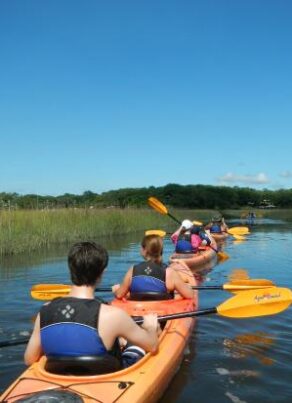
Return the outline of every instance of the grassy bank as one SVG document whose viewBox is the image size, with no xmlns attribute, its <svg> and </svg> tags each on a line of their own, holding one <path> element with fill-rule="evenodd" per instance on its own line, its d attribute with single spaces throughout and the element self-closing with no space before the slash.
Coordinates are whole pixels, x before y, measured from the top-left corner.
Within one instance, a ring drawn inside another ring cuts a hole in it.
<svg viewBox="0 0 292 403">
<path fill-rule="evenodd" d="M 0 211 L 0 255 L 15 254 L 35 250 L 55 244 L 73 242 L 78 240 L 91 239 L 95 239 L 101 236 L 110 236 L 116 234 L 125 234 L 130 232 L 152 228 L 162 228 L 169 223 L 166 218 L 148 209 L 129 209 L 125 210 L 115 209 L 65 209 L 61 210 L 38 210 Z"/>
<path fill-rule="evenodd" d="M 15 254 L 32 251 L 58 244 L 66 244 L 80 240 L 91 239 L 97 239 L 98 237 L 120 235 L 126 234 L 137 231 L 142 231 L 148 229 L 165 229 L 170 231 L 178 226 L 176 223 L 168 217 L 160 214 L 151 209 L 146 207 L 145 209 L 118 209 L 114 208 L 102 209 L 67 209 L 45 210 L 20 210 L 0 211 L 0 256 Z M 211 215 L 207 211 L 173 210 L 170 212 L 180 220 L 187 218 L 201 220 L 207 219 Z"/>
<path fill-rule="evenodd" d="M 168 217 L 160 214 L 148 208 L 143 209 L 83 209 L 37 210 L 0 211 L 0 256 L 14 254 L 25 252 L 28 253 L 32 251 L 58 244 L 68 243 L 80 240 L 91 239 L 97 239 L 98 237 L 120 235 L 148 229 L 165 229 L 170 231 L 177 227 L 177 224 Z M 215 212 L 210 210 L 171 210 L 171 213 L 180 220 L 187 218 L 200 220 L 206 223 Z M 262 210 L 256 212 L 258 217 L 281 218 L 285 217 L 288 221 L 292 220 L 292 210 Z M 243 210 L 226 211 L 223 212 L 227 218 L 240 218 Z"/>
</svg>

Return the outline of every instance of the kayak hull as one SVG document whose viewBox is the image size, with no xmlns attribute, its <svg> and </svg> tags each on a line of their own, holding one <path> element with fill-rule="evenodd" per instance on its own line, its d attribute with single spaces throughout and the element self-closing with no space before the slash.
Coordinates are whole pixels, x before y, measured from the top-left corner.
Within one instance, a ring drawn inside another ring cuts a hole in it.
<svg viewBox="0 0 292 403">
<path fill-rule="evenodd" d="M 159 338 L 159 351 L 155 354 L 148 354 L 135 364 L 128 368 L 113 373 L 90 376 L 67 376 L 50 373 L 45 370 L 46 358 L 42 357 L 39 361 L 30 366 L 1 396 L 0 400 L 10 403 L 42 391 L 71 391 L 85 403 L 98 402 L 142 403 L 155 402 L 161 397 L 182 361 L 185 348 L 195 324 L 195 317 L 168 320 Z M 156 312 L 160 315 L 197 310 L 198 304 L 198 295 L 196 291 L 194 299 L 183 299 L 178 296 L 173 300 L 159 301 L 136 301 L 114 300 L 113 305 L 118 306 L 135 316 L 139 316 L 151 312 Z M 184 270 L 184 276 L 191 285 L 196 285 L 196 281 L 190 271 Z"/>
<path fill-rule="evenodd" d="M 214 249 L 207 247 L 204 249 L 199 250 L 197 253 L 193 254 L 182 254 L 176 253 L 172 254 L 170 258 L 170 262 L 176 261 L 178 260 L 186 264 L 191 270 L 196 270 L 194 269 L 200 268 L 204 265 L 214 260 L 217 260 L 217 253 L 213 250 L 217 248 L 216 244 L 212 244 Z"/>
</svg>

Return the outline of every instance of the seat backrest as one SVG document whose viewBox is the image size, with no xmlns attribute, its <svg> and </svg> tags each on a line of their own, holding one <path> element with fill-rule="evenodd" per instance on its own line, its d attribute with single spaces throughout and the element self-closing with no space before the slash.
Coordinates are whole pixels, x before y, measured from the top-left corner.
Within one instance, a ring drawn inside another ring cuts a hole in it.
<svg viewBox="0 0 292 403">
<path fill-rule="evenodd" d="M 130 293 L 130 297 L 129 300 L 140 301 L 149 301 L 166 300 L 173 299 L 173 295 L 170 293 L 151 292 L 147 292 L 139 293 L 141 292 L 137 293 Z"/>
<path fill-rule="evenodd" d="M 103 356 L 81 356 L 77 357 L 69 356 L 48 356 L 45 368 L 46 371 L 57 374 L 68 375 L 74 375 L 83 376 L 103 374 L 115 372 L 121 369 L 121 364 L 117 358 L 109 354 Z"/>
</svg>

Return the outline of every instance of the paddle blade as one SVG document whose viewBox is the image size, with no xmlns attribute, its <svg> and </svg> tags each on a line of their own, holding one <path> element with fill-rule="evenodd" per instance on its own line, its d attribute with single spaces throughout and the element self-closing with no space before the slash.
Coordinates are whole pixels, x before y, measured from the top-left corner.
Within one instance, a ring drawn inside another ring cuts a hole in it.
<svg viewBox="0 0 292 403">
<path fill-rule="evenodd" d="M 168 214 L 168 211 L 165 205 L 160 202 L 159 200 L 154 197 L 149 197 L 148 200 L 148 205 L 161 214 L 166 215 Z"/>
<path fill-rule="evenodd" d="M 192 221 L 193 224 L 198 226 L 202 226 L 204 224 L 202 222 L 198 221 Z"/>
<path fill-rule="evenodd" d="M 42 300 L 44 301 L 51 300 L 57 297 L 63 297 L 69 294 L 71 290 L 71 286 L 67 285 L 59 284 L 39 284 L 34 286 L 33 286 L 31 290 L 31 297 L 38 300 Z"/>
<path fill-rule="evenodd" d="M 232 285 L 238 285 L 242 286 L 247 285 L 259 285 L 268 286 L 272 287 L 275 286 L 274 282 L 270 280 L 266 279 L 252 279 L 246 278 L 248 279 L 238 279 L 232 280 L 227 284 Z"/>
<path fill-rule="evenodd" d="M 242 280 L 232 281 L 223 285 L 223 289 L 227 291 L 230 291 L 235 293 L 240 292 L 247 290 L 263 289 L 268 288 L 274 287 L 275 285 L 271 280 L 261 279 L 245 279 L 247 280 Z"/>
<path fill-rule="evenodd" d="M 242 235 L 238 235 L 234 234 L 232 236 L 236 239 L 234 240 L 241 241 L 245 241 L 246 239 L 246 237 Z"/>
<path fill-rule="evenodd" d="M 148 235 L 157 235 L 161 237 L 164 237 L 166 235 L 166 231 L 160 230 L 149 230 L 145 231 L 145 233 L 146 237 Z"/>
<path fill-rule="evenodd" d="M 286 309 L 290 306 L 292 299 L 292 294 L 291 290 L 284 288 L 273 287 L 268 289 L 244 291 L 229 299 L 217 307 L 217 313 L 222 316 L 233 318 L 243 318 L 263 316 L 276 314 Z"/>
<path fill-rule="evenodd" d="M 228 259 L 229 259 L 229 255 L 226 252 L 220 251 L 217 252 L 218 260 L 218 261 L 222 262 Z"/>
<path fill-rule="evenodd" d="M 250 233 L 249 228 L 247 227 L 243 227 L 244 226 L 240 227 L 232 227 L 227 230 L 228 233 L 232 235 L 245 235 Z"/>
</svg>

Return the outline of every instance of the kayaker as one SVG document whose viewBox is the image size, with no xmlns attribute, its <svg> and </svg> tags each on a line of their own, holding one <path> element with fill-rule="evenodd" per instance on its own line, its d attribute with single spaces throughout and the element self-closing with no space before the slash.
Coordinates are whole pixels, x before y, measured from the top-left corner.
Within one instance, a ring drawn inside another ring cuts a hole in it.
<svg viewBox="0 0 292 403">
<path fill-rule="evenodd" d="M 163 241 L 161 237 L 157 235 L 147 235 L 142 239 L 140 252 L 145 261 L 131 267 L 126 274 L 121 284 L 117 284 L 112 287 L 113 292 L 117 298 L 121 299 L 129 294 L 129 298 L 137 300 L 144 299 L 166 299 L 173 298 L 173 292 L 176 291 L 184 298 L 193 298 L 193 290 L 183 281 L 181 277 L 172 267 L 165 264 L 162 257 L 163 253 Z M 175 262 L 176 265 L 180 263 Z"/>
<path fill-rule="evenodd" d="M 156 314 L 149 314 L 144 316 L 143 326 L 139 327 L 126 312 L 116 307 L 106 304 L 95 298 L 95 288 L 100 281 L 103 273 L 108 263 L 108 254 L 105 248 L 93 242 L 79 242 L 72 246 L 68 255 L 68 264 L 73 285 L 69 297 L 57 298 L 42 307 L 36 319 L 33 331 L 25 352 L 24 359 L 26 364 L 30 365 L 39 359 L 42 355 L 51 356 L 104 356 L 113 355 L 122 360 L 118 339 L 120 337 L 141 348 L 142 354 L 134 353 L 136 361 L 144 355 L 142 350 L 155 353 L 158 347 L 158 340 L 157 331 L 159 327 Z"/>
<path fill-rule="evenodd" d="M 194 225 L 189 219 L 184 219 L 180 227 L 171 235 L 172 242 L 175 244 L 175 253 L 181 253 L 185 254 L 190 253 L 196 253 L 201 245 L 203 240 L 205 241 L 202 245 L 211 244 L 211 241 L 207 235 L 200 226 Z"/>
<path fill-rule="evenodd" d="M 202 246 L 210 246 L 212 242 L 212 240 L 209 233 L 208 235 L 203 226 L 204 225 L 193 225 L 190 230 L 191 234 L 195 234 L 199 236 L 201 240 L 199 247 L 201 249 Z"/>
<path fill-rule="evenodd" d="M 205 226 L 205 229 L 210 231 L 210 233 L 219 234 L 226 232 L 227 232 L 228 228 L 227 224 L 225 222 L 224 217 L 221 216 L 221 215 L 217 215 L 213 217 L 212 217 L 211 221 Z"/>
</svg>

